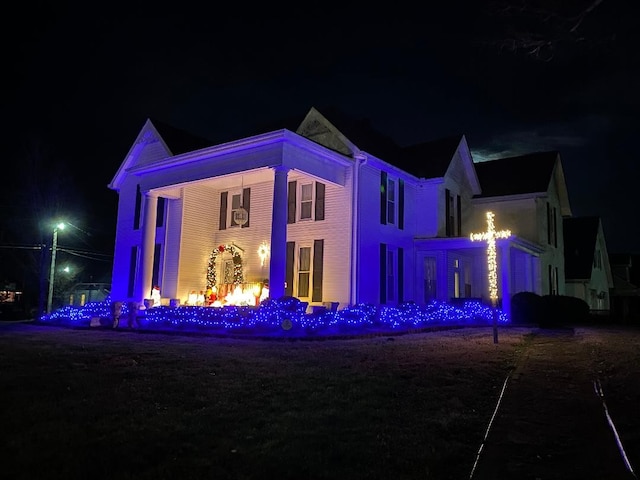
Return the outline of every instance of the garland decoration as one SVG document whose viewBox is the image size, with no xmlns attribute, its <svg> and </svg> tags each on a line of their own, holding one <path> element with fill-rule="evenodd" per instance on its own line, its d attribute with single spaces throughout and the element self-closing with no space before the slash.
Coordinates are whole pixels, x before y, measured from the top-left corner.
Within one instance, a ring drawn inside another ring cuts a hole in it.
<svg viewBox="0 0 640 480">
<path fill-rule="evenodd" d="M 233 284 L 242 284 L 244 281 L 242 267 L 242 258 L 239 250 L 233 245 L 220 245 L 213 249 L 210 255 L 207 269 L 206 284 L 207 289 L 212 288 L 217 285 L 216 264 L 217 256 L 222 253 L 227 252 L 232 255 L 233 263 Z"/>
</svg>

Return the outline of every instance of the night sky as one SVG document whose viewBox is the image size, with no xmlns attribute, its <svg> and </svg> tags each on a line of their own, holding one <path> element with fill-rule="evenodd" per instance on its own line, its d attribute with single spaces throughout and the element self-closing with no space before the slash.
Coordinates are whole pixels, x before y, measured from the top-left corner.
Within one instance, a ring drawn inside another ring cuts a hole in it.
<svg viewBox="0 0 640 480">
<path fill-rule="evenodd" d="M 112 253 L 118 195 L 107 187 L 148 116 L 216 141 L 227 141 L 262 132 L 276 121 L 303 116 L 311 108 L 335 107 L 356 118 L 368 118 L 375 128 L 402 146 L 464 133 L 476 161 L 542 150 L 560 151 L 574 216 L 599 215 L 603 220 L 609 251 L 640 253 L 640 221 L 637 214 L 638 160 L 635 145 L 637 119 L 640 113 L 640 30 L 636 26 L 640 5 L 636 0 L 446 2 L 446 6 L 393 7 L 388 3 L 362 10 L 340 4 L 315 3 L 283 8 L 272 4 L 204 7 L 178 1 L 167 7 L 154 3 L 98 6 L 90 3 L 30 2 L 5 12 L 3 34 L 5 78 L 2 99 L 3 162 L 2 223 L 0 241 L 30 243 L 26 232 L 39 232 L 46 219 L 63 215 L 88 234 L 74 233 L 87 249 Z"/>
</svg>

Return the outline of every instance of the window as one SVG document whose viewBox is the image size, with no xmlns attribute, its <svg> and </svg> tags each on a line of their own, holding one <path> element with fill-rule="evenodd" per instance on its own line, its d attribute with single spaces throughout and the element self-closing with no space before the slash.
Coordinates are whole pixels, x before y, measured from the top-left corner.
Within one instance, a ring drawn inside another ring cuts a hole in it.
<svg viewBox="0 0 640 480">
<path fill-rule="evenodd" d="M 302 247 L 299 249 L 298 270 L 298 298 L 309 298 L 309 289 L 311 270 L 311 247 Z"/>
<path fill-rule="evenodd" d="M 456 236 L 461 234 L 461 200 L 459 195 L 454 195 L 449 189 L 445 189 L 445 235 L 448 237 Z"/>
<path fill-rule="evenodd" d="M 230 227 L 236 227 L 241 226 L 243 222 L 242 202 L 242 198 L 240 193 L 232 193 L 231 196 L 231 208 Z"/>
<path fill-rule="evenodd" d="M 312 219 L 313 203 L 313 183 L 308 183 L 306 184 L 301 184 L 300 201 L 300 220 L 308 219 Z"/>
<path fill-rule="evenodd" d="M 387 190 L 387 223 L 391 224 L 395 224 L 395 214 L 396 210 L 395 208 L 396 198 L 395 185 L 395 181 L 388 179 Z"/>
<path fill-rule="evenodd" d="M 602 268 L 602 260 L 601 253 L 599 249 L 596 249 L 594 252 L 593 264 L 593 268 L 600 269 Z"/>
<path fill-rule="evenodd" d="M 387 250 L 387 266 L 386 270 L 387 278 L 387 300 L 392 302 L 396 300 L 395 293 L 395 286 L 396 282 L 395 275 L 395 252 L 391 250 Z"/>
<path fill-rule="evenodd" d="M 454 259 L 454 298 L 460 298 L 460 263 L 458 259 Z"/>
</svg>

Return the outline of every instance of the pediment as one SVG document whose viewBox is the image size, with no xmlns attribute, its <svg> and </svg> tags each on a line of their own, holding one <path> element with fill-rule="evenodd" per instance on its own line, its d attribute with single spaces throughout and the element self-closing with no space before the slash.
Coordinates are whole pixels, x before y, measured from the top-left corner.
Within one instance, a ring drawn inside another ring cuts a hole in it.
<svg viewBox="0 0 640 480">
<path fill-rule="evenodd" d="M 359 150 L 354 144 L 318 111 L 313 106 L 297 129 L 296 133 L 314 142 L 345 155 L 351 156 Z"/>
</svg>

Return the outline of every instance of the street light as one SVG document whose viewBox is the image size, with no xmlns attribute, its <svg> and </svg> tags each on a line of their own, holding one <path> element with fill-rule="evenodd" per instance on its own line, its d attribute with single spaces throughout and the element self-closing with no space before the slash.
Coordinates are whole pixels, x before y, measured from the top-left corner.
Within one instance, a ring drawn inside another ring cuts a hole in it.
<svg viewBox="0 0 640 480">
<path fill-rule="evenodd" d="M 53 295 L 55 272 L 56 254 L 57 248 L 57 244 L 58 230 L 62 230 L 66 227 L 64 223 L 60 222 L 54 227 L 53 237 L 51 259 L 50 273 L 49 282 L 48 297 L 47 306 L 47 314 L 51 313 Z"/>
</svg>

